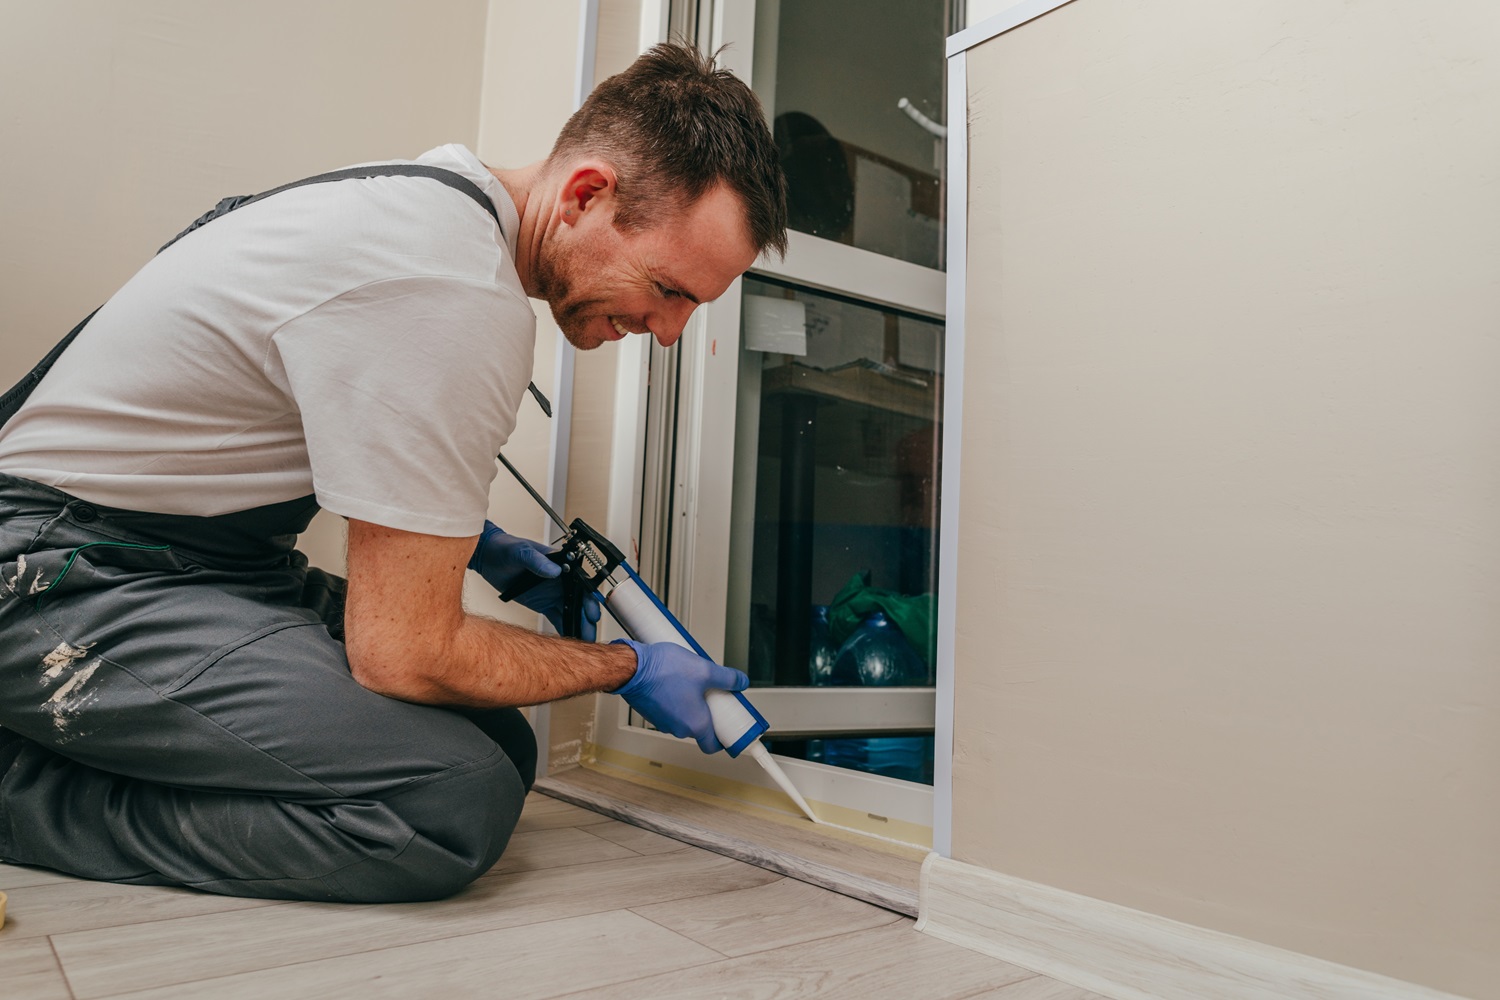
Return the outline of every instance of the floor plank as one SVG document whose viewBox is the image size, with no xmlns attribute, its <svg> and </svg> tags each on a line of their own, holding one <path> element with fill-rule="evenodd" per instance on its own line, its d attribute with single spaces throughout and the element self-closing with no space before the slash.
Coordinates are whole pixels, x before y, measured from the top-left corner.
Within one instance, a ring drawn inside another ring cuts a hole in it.
<svg viewBox="0 0 1500 1000">
<path fill-rule="evenodd" d="M 1035 977 L 995 990 L 988 990 L 970 997 L 965 1000 L 1109 1000 L 1104 996 L 1042 976 Z"/>
<path fill-rule="evenodd" d="M 892 923 L 903 918 L 890 911 L 789 878 L 762 886 L 632 908 L 638 914 L 733 958 Z"/>
<path fill-rule="evenodd" d="M 872 998 L 921 998 L 925 1000 L 957 1000 L 1034 976 L 1031 972 L 913 931 L 911 920 L 903 919 L 885 926 L 610 986 L 568 994 L 569 1000 L 698 1000 L 705 997 L 732 996 L 739 1000 L 793 1000 L 816 997 L 822 1000 L 868 1000 Z"/>
<path fill-rule="evenodd" d="M 129 994 L 127 1000 L 198 1000 L 206 995 L 218 1000 L 243 1000 L 358 997 L 362 1000 L 410 1000 L 417 997 L 463 997 L 496 996 L 542 998 L 577 990 L 579 986 L 607 988 L 620 981 L 684 969 L 722 959 L 719 954 L 629 912 L 614 911 L 439 940 Z"/>
<path fill-rule="evenodd" d="M 427 903 L 357 906 L 304 903 L 156 922 L 134 926 L 54 935 L 52 939 L 78 1000 L 357 953 L 368 953 L 414 943 L 749 887 L 776 880 L 775 874 L 700 850 L 488 876 L 449 900 Z"/>
<path fill-rule="evenodd" d="M 0 863 L 0 891 L 8 891 L 13 888 L 81 881 L 75 877 L 46 869 L 20 866 Z"/>
<path fill-rule="evenodd" d="M 626 823 L 615 820 L 606 820 L 606 822 L 582 828 L 589 834 L 628 848 L 636 853 L 645 855 L 665 853 L 686 849 L 690 846 L 669 837 Z"/>
<path fill-rule="evenodd" d="M 625 846 L 591 835 L 592 827 L 539 830 L 513 835 L 499 863 L 492 869 L 491 873 L 529 871 L 638 856 L 638 853 Z"/>
<path fill-rule="evenodd" d="M 557 796 L 653 831 L 912 916 L 917 914 L 917 892 L 921 863 L 928 852 L 762 810 L 739 811 L 588 769 L 576 768 L 547 777 L 538 787 L 548 795 Z"/>
<path fill-rule="evenodd" d="M 566 827 L 577 827 L 610 822 L 609 817 L 548 796 L 532 793 L 528 797 L 516 829 L 515 834 Z"/>
<path fill-rule="evenodd" d="M 64 975 L 46 938 L 11 940 L 8 929 L 0 932 L 0 994 L 7 1000 L 72 1000 Z"/>
<path fill-rule="evenodd" d="M 278 901 L 229 897 L 173 887 L 124 885 L 113 883 L 71 880 L 66 882 L 24 887 L 7 890 L 9 898 L 5 939 L 44 937 L 52 934 L 143 923 L 158 920 L 285 904 Z"/>
</svg>

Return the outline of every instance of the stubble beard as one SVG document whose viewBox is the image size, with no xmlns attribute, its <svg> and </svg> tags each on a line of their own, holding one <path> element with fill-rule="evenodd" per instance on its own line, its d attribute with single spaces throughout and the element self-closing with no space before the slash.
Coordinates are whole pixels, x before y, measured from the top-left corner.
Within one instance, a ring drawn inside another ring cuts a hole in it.
<svg viewBox="0 0 1500 1000">
<path fill-rule="evenodd" d="M 592 317 L 587 313 L 599 300 L 573 300 L 571 284 L 565 275 L 568 263 L 574 255 L 569 250 L 539 255 L 534 272 L 534 279 L 538 296 L 548 302 L 555 323 L 570 343 L 578 350 L 592 350 L 602 345 L 604 339 L 589 334 L 588 327 Z"/>
</svg>

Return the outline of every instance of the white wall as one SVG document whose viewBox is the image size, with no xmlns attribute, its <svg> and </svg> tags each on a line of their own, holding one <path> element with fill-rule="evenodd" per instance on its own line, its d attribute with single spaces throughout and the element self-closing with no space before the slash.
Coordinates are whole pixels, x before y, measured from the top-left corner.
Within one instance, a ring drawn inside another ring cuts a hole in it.
<svg viewBox="0 0 1500 1000">
<path fill-rule="evenodd" d="M 1416 5 L 1395 0 L 1265 0 L 1249 5 L 1187 0 L 1079 0 L 970 51 L 971 167 L 953 838 L 956 859 L 1466 996 L 1500 998 L 1500 307 L 1500 8 L 1485 0 Z"/>
</svg>

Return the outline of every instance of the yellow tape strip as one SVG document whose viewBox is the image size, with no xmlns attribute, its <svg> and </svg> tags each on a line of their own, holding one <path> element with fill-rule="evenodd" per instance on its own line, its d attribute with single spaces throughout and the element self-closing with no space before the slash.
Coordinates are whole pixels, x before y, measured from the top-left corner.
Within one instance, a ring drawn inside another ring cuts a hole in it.
<svg viewBox="0 0 1500 1000">
<path fill-rule="evenodd" d="M 932 848 L 932 828 L 915 823 L 880 816 L 817 800 L 809 800 L 816 815 L 828 825 L 813 827 L 783 792 L 650 759 L 589 742 L 584 744 L 581 764 L 592 769 L 637 781 L 648 786 L 725 808 L 763 810 L 812 830 L 823 832 L 836 839 L 875 837 L 901 848 L 913 848 L 921 856 Z"/>
</svg>

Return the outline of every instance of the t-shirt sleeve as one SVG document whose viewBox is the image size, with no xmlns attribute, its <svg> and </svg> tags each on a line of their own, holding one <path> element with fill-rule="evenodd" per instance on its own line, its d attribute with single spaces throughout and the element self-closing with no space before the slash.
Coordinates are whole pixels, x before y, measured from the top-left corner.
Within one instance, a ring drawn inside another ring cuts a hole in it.
<svg viewBox="0 0 1500 1000">
<path fill-rule="evenodd" d="M 488 487 L 496 472 L 495 457 L 511 433 L 532 368 L 535 319 L 528 303 L 507 290 L 477 280 L 443 276 L 410 276 L 379 281 L 351 290 L 284 325 L 272 338 L 266 361 L 267 375 L 284 385 L 301 417 L 316 496 L 321 506 L 335 513 L 402 530 L 453 537 L 480 533 L 488 503 Z"/>
</svg>

